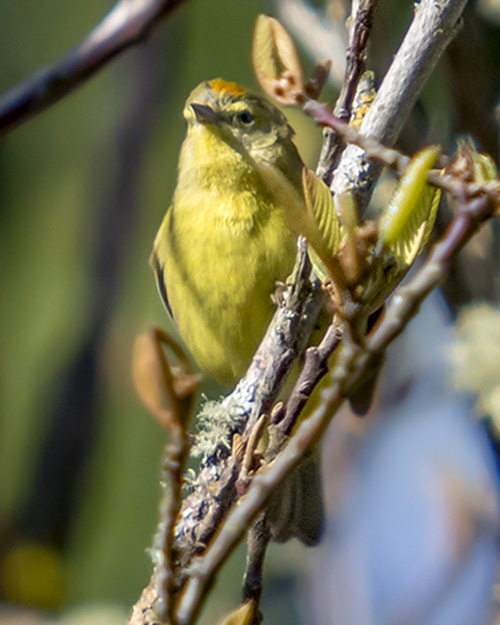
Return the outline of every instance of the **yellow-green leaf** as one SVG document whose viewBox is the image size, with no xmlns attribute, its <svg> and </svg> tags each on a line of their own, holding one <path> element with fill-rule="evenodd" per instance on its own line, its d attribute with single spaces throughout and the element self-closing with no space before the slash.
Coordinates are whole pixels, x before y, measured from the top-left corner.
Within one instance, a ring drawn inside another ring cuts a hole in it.
<svg viewBox="0 0 500 625">
<path fill-rule="evenodd" d="M 302 196 L 278 168 L 268 163 L 254 161 L 255 166 L 278 203 L 283 209 L 286 222 L 290 229 L 302 236 L 307 240 L 310 250 L 310 257 L 321 278 L 325 278 L 328 274 L 337 273 L 335 267 L 332 267 L 332 260 L 337 254 L 341 237 L 340 223 L 335 209 L 330 191 L 323 181 L 305 167 L 302 172 Z"/>
<path fill-rule="evenodd" d="M 487 154 L 478 152 L 474 150 L 471 154 L 473 163 L 474 175 L 474 182 L 481 184 L 485 183 L 491 180 L 495 180 L 498 175 L 496 165 L 492 158 Z"/>
<path fill-rule="evenodd" d="M 335 208 L 330 190 L 314 172 L 304 167 L 302 174 L 302 178 L 306 210 L 306 223 L 303 234 L 318 255 L 324 262 L 337 254 L 341 236 L 339 220 Z"/>
<path fill-rule="evenodd" d="M 427 175 L 440 153 L 440 146 L 431 146 L 420 151 L 413 157 L 401 179 L 392 200 L 380 219 L 380 240 L 393 255 L 398 262 L 406 266 L 410 265 L 423 248 L 429 237 L 434 221 L 440 196 L 440 190 L 427 184 Z"/>
<path fill-rule="evenodd" d="M 260 14 L 256 20 L 252 40 L 251 52 L 252 64 L 258 81 L 264 92 L 282 104 L 293 105 L 297 103 L 297 95 L 304 90 L 304 78 L 298 55 L 291 37 L 279 21 L 266 15 Z"/>
<path fill-rule="evenodd" d="M 391 251 L 398 264 L 409 267 L 424 248 L 432 231 L 440 198 L 440 189 L 426 185 L 422 192 L 418 208 L 416 210 L 417 214 L 420 210 L 422 215 L 427 214 L 426 218 L 417 228 L 411 231 L 409 227 L 404 236 L 392 246 Z"/>
<path fill-rule="evenodd" d="M 253 619 L 255 608 L 255 603 L 252 601 L 248 601 L 241 604 L 238 608 L 227 615 L 219 622 L 219 625 L 249 625 Z"/>
</svg>

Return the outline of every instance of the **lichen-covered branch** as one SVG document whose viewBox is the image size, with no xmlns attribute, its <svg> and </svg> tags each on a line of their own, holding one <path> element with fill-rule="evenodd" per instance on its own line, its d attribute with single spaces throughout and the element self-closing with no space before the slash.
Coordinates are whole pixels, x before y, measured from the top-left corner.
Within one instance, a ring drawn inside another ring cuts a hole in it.
<svg viewBox="0 0 500 625">
<path fill-rule="evenodd" d="M 191 492 L 185 499 L 176 531 L 176 546 L 182 554 L 181 563 L 186 566 L 196 551 L 209 543 L 219 524 L 236 498 L 235 484 L 241 459 L 228 445 L 235 434 L 241 435 L 243 443 L 247 442 L 260 415 L 270 410 L 277 396 L 282 383 L 292 363 L 304 350 L 324 299 L 318 282 L 310 283 L 310 267 L 304 241 L 301 239 L 298 265 L 290 292 L 286 292 L 273 320 L 245 375 L 230 395 L 223 400 L 218 408 L 230 418 L 229 428 L 224 436 L 218 436 L 212 447 L 205 447 L 200 472 Z M 206 445 L 212 444 L 209 440 Z"/>
</svg>

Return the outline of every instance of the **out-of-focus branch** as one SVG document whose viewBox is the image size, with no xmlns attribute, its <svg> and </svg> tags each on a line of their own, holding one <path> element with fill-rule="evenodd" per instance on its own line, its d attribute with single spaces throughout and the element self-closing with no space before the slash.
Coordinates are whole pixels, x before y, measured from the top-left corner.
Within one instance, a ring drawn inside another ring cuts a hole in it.
<svg viewBox="0 0 500 625">
<path fill-rule="evenodd" d="M 0 136 L 47 108 L 61 99 L 91 77 L 123 51 L 145 39 L 159 22 L 186 0 L 120 0 L 107 16 L 76 46 L 64 54 L 60 60 L 53 65 L 40 69 L 0 97 Z"/>
<path fill-rule="evenodd" d="M 360 129 L 363 134 L 377 139 L 385 144 L 391 145 L 396 139 L 424 85 L 446 47 L 456 32 L 466 0 L 447 0 L 441 3 L 434 0 L 422 0 L 416 7 L 413 21 L 387 73 L 369 110 L 364 118 Z M 366 162 L 366 156 L 358 146 L 349 146 L 343 154 L 331 185 L 332 191 L 339 193 L 350 189 L 360 194 L 360 207 L 369 199 L 377 173 L 372 164 Z"/>
<path fill-rule="evenodd" d="M 341 86 L 345 72 L 345 51 L 348 44 L 347 33 L 344 25 L 345 17 L 343 13 L 343 7 L 341 2 L 337 3 L 338 14 L 334 16 L 322 12 L 303 0 L 277 0 L 276 3 L 280 19 L 290 32 L 294 38 L 298 40 L 315 60 L 323 61 L 330 58 L 332 62 L 330 78 L 337 88 Z"/>
</svg>

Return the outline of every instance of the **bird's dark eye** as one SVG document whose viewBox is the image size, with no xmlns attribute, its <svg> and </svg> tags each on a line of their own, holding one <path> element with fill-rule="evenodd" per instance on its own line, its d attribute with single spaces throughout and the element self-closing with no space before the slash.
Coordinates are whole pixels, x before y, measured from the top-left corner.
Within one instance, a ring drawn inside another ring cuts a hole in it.
<svg viewBox="0 0 500 625">
<path fill-rule="evenodd" d="M 253 120 L 253 116 L 248 110 L 244 110 L 239 113 L 238 113 L 237 117 L 240 122 L 246 125 L 251 124 Z"/>
</svg>

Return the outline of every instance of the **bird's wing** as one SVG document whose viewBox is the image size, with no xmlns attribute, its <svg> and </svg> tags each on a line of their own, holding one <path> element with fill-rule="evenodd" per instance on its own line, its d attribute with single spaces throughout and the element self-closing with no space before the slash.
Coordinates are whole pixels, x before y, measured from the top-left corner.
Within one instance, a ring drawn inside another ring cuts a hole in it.
<svg viewBox="0 0 500 625">
<path fill-rule="evenodd" d="M 149 261 L 154 273 L 157 286 L 159 293 L 164 304 L 170 316 L 174 320 L 173 312 L 169 303 L 166 285 L 164 277 L 164 266 L 161 262 L 157 255 L 155 250 L 153 250 Z"/>
<path fill-rule="evenodd" d="M 165 277 L 165 265 L 167 254 L 161 252 L 165 249 L 165 242 L 167 234 L 168 222 L 172 208 L 173 207 L 169 207 L 155 239 L 152 252 L 149 259 L 149 263 L 153 270 L 158 290 L 165 307 L 171 318 L 175 321 L 171 306 L 169 302 Z"/>
</svg>

